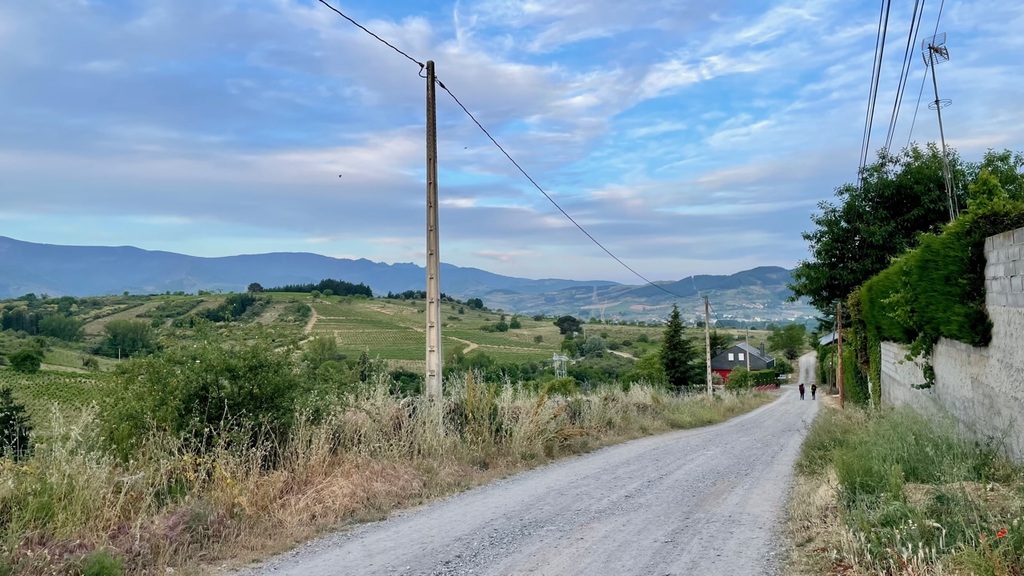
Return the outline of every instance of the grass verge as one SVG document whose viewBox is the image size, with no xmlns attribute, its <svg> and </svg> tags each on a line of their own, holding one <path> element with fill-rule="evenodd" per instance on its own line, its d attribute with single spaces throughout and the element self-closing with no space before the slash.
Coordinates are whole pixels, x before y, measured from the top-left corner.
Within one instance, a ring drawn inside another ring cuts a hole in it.
<svg viewBox="0 0 1024 576">
<path fill-rule="evenodd" d="M 725 394 L 714 397 L 679 397 L 645 386 L 599 388 L 585 395 L 550 397 L 517 387 L 481 384 L 471 378 L 447 383 L 444 403 L 392 396 L 385 380 L 357 396 L 338 399 L 332 408 L 313 415 L 301 413 L 284 446 L 248 445 L 226 441 L 199 451 L 169 437 L 151 437 L 128 463 L 109 453 L 99 435 L 95 408 L 71 415 L 54 410 L 45 433 L 36 437 L 32 456 L 17 462 L 0 458 L 0 574 L 162 574 L 172 567 L 177 574 L 208 573 L 207 566 L 242 564 L 284 550 L 301 541 L 354 522 L 381 518 L 394 509 L 411 506 L 568 455 L 648 434 L 715 423 L 772 401 L 774 394 Z"/>
<path fill-rule="evenodd" d="M 794 576 L 816 574 L 963 575 L 1019 576 L 1024 574 L 1024 471 L 1002 459 L 991 448 L 961 440 L 953 422 L 930 420 L 908 409 L 868 412 L 854 407 L 842 411 L 832 408 L 817 418 L 804 443 L 789 504 L 790 561 L 787 572 Z"/>
</svg>

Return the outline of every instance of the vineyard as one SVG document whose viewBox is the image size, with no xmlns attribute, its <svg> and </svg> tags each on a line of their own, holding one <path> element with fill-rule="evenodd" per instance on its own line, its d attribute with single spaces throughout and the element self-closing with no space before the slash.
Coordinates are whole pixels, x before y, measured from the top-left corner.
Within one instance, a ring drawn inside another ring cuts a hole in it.
<svg viewBox="0 0 1024 576">
<path fill-rule="evenodd" d="M 78 374 L 53 371 L 42 371 L 32 374 L 19 373 L 5 367 L 0 367 L 0 387 L 10 387 L 13 391 L 16 399 L 25 404 L 33 422 L 44 422 L 49 421 L 48 415 L 55 404 L 63 408 L 84 408 L 94 402 L 99 402 L 107 391 L 108 381 L 104 374 Z"/>
</svg>

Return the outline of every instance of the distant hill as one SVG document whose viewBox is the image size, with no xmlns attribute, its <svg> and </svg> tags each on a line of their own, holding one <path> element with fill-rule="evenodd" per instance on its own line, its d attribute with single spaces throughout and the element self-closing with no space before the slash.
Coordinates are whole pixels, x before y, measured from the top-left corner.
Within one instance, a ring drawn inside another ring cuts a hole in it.
<svg viewBox="0 0 1024 576">
<path fill-rule="evenodd" d="M 412 263 L 385 264 L 364 259 L 342 259 L 307 253 L 276 253 L 207 258 L 130 247 L 68 246 L 31 243 L 0 236 L 0 300 L 28 293 L 79 296 L 129 293 L 138 294 L 209 291 L 242 291 L 253 281 L 268 287 L 317 282 L 327 277 L 369 285 L 377 295 L 425 288 L 425 269 Z M 457 298 L 481 297 L 489 307 L 524 313 L 566 314 L 622 319 L 663 319 L 673 301 L 685 311 L 695 306 L 700 294 L 713 293 L 718 316 L 773 320 L 813 315 L 813 310 L 803 303 L 786 303 L 791 272 L 779 267 L 761 267 L 727 276 L 702 275 L 659 284 L 664 290 L 651 286 L 629 286 L 610 281 L 538 280 L 505 276 L 479 269 L 441 264 L 442 291 Z"/>
</svg>

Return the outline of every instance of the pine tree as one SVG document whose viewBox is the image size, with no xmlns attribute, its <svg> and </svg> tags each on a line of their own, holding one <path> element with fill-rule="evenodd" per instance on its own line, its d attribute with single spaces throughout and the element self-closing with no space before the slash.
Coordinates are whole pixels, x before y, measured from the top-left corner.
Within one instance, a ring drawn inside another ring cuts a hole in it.
<svg viewBox="0 0 1024 576">
<path fill-rule="evenodd" d="M 30 434 L 32 428 L 24 405 L 16 403 L 12 391 L 9 387 L 5 386 L 0 389 L 0 456 L 11 455 L 16 459 L 28 454 L 30 447 Z"/>
<path fill-rule="evenodd" d="M 684 337 L 682 323 L 678 307 L 674 304 L 664 335 L 664 340 L 661 351 L 661 359 L 669 384 L 678 390 L 695 383 L 696 361 L 697 353 L 688 339 Z"/>
</svg>

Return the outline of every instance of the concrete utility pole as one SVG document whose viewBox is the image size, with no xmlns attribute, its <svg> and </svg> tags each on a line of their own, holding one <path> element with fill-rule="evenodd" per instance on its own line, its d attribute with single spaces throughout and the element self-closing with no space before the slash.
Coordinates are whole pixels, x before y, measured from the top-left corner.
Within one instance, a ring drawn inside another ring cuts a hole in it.
<svg viewBox="0 0 1024 576">
<path fill-rule="evenodd" d="M 427 61 L 426 66 L 427 94 L 426 111 L 426 149 L 427 171 L 426 204 L 427 220 L 426 229 L 427 277 L 426 300 L 426 365 L 425 388 L 427 396 L 432 399 L 440 399 L 442 395 L 442 363 L 440 309 L 440 289 L 439 274 L 440 262 L 439 251 L 438 206 L 436 112 L 435 74 L 433 61 Z"/>
<path fill-rule="evenodd" d="M 706 351 L 706 372 L 707 392 L 710 396 L 713 392 L 712 383 L 711 354 L 709 312 L 709 301 L 707 296 L 704 297 L 705 311 L 705 329 Z"/>
<path fill-rule="evenodd" d="M 839 391 L 839 400 L 840 408 L 844 408 L 843 373 L 843 362 L 842 315 L 841 301 L 837 303 L 837 328 L 836 371 L 836 380 Z"/>
<path fill-rule="evenodd" d="M 745 333 L 745 343 L 747 348 L 745 356 L 746 358 L 746 369 L 749 373 L 750 369 L 750 356 L 749 333 L 749 326 Z"/>
</svg>

